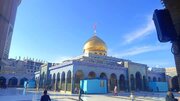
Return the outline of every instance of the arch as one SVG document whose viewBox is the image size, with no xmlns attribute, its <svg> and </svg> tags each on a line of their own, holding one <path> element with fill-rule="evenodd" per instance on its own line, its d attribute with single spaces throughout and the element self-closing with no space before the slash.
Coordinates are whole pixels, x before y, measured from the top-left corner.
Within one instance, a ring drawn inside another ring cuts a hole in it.
<svg viewBox="0 0 180 101">
<path fill-rule="evenodd" d="M 125 77 L 122 73 L 119 77 L 119 86 L 120 90 L 125 90 L 126 89 L 125 86 L 126 88 L 125 83 Z"/>
<path fill-rule="evenodd" d="M 179 85 L 178 80 L 178 76 L 174 76 L 172 79 L 172 90 L 175 91 L 179 91 Z"/>
<path fill-rule="evenodd" d="M 142 88 L 142 80 L 141 73 L 140 72 L 136 72 L 136 90 L 141 90 Z"/>
<path fill-rule="evenodd" d="M 8 86 L 15 87 L 13 86 L 17 86 L 18 80 L 16 77 L 11 77 L 13 78 L 10 78 L 8 82 Z"/>
<path fill-rule="evenodd" d="M 56 87 L 55 82 L 56 82 L 55 78 L 56 74 L 54 72 L 53 76 L 52 85 L 54 91 L 55 89 L 55 85 Z"/>
<path fill-rule="evenodd" d="M 42 80 L 44 81 L 45 78 L 45 72 L 43 72 L 42 75 Z M 44 83 L 43 81 L 43 85 Z"/>
<path fill-rule="evenodd" d="M 88 78 L 96 78 L 96 73 L 92 71 L 90 73 L 89 71 Z"/>
<path fill-rule="evenodd" d="M 23 86 L 25 81 L 28 81 L 28 79 L 24 77 L 24 79 L 23 77 L 20 81 L 20 86 Z"/>
<path fill-rule="evenodd" d="M 147 81 L 146 76 L 143 76 L 143 80 L 144 90 L 147 90 Z"/>
<path fill-rule="evenodd" d="M 110 91 L 113 91 L 115 86 L 117 86 L 117 78 L 116 74 L 112 73 L 110 77 Z"/>
<path fill-rule="evenodd" d="M 60 89 L 60 73 L 58 72 L 57 76 L 56 89 L 58 92 Z"/>
<path fill-rule="evenodd" d="M 100 75 L 100 78 L 103 79 L 107 79 L 106 73 L 102 72 Z"/>
<path fill-rule="evenodd" d="M 135 82 L 134 75 L 132 73 L 130 76 L 131 86 L 131 90 L 135 90 Z"/>
<path fill-rule="evenodd" d="M 66 85 L 67 88 L 67 91 L 71 91 L 72 87 L 71 86 L 71 79 L 72 81 L 71 75 L 71 71 L 69 70 L 67 74 L 67 79 L 66 77 L 67 81 L 66 79 L 67 83 L 67 87 Z"/>
<path fill-rule="evenodd" d="M 5 87 L 6 85 L 6 78 L 2 76 L 0 78 L 0 87 Z"/>
<path fill-rule="evenodd" d="M 102 72 L 99 77 L 102 79 L 104 79 L 108 80 L 106 73 Z M 106 82 L 106 85 L 108 85 L 108 82 Z"/>
<path fill-rule="evenodd" d="M 73 88 L 79 88 L 80 86 L 80 80 L 81 80 L 84 78 L 84 74 L 82 70 L 77 70 L 75 74 L 75 87 Z"/>
<path fill-rule="evenodd" d="M 40 76 L 40 86 L 44 88 L 45 86 L 45 72 L 43 72 Z"/>
<path fill-rule="evenodd" d="M 65 87 L 65 72 L 63 71 L 61 75 L 61 89 L 65 91 L 66 90 Z"/>
<path fill-rule="evenodd" d="M 48 77 L 48 82 L 49 88 L 52 83 L 52 75 L 51 73 Z"/>
<path fill-rule="evenodd" d="M 157 82 L 157 78 L 155 77 L 153 77 L 153 82 Z"/>
<path fill-rule="evenodd" d="M 159 76 L 158 78 L 158 82 L 161 82 L 161 78 Z"/>
<path fill-rule="evenodd" d="M 152 77 L 148 76 L 148 82 L 151 82 L 151 78 Z"/>
</svg>

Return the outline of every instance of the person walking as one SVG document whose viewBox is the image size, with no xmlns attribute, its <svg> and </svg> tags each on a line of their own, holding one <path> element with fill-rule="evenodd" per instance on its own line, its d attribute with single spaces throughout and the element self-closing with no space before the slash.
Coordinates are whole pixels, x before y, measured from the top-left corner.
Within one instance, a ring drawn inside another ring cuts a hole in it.
<svg viewBox="0 0 180 101">
<path fill-rule="evenodd" d="M 130 96 L 131 100 L 134 101 L 135 101 L 135 98 L 134 93 L 135 92 L 131 91 Z"/>
<path fill-rule="evenodd" d="M 114 96 L 117 96 L 118 95 L 117 86 L 115 86 L 114 89 Z"/>
<path fill-rule="evenodd" d="M 79 91 L 79 101 L 83 101 L 81 98 L 81 97 L 84 92 L 82 88 L 80 88 Z"/>
<path fill-rule="evenodd" d="M 41 96 L 41 100 L 39 101 L 51 101 L 51 100 L 49 96 L 48 94 L 47 96 L 47 90 L 44 90 L 44 95 Z"/>
<path fill-rule="evenodd" d="M 178 101 L 174 96 L 172 92 L 170 91 L 168 91 L 166 97 L 166 101 Z"/>
</svg>

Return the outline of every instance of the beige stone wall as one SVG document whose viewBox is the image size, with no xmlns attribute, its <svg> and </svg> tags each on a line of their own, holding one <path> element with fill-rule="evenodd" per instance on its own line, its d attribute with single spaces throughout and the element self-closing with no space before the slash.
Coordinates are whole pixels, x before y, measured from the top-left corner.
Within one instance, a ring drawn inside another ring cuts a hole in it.
<svg viewBox="0 0 180 101">
<path fill-rule="evenodd" d="M 141 76 L 142 83 L 141 81 L 141 83 L 143 88 L 141 89 L 145 89 L 143 83 L 143 76 L 145 76 L 147 80 L 147 65 L 137 63 L 131 62 L 127 62 L 126 65 L 128 69 L 129 84 L 129 89 L 131 89 L 131 82 L 130 75 L 133 74 L 134 76 L 135 81 L 136 79 L 136 73 L 139 72 L 140 72 Z M 134 86 L 135 86 L 135 90 L 136 88 L 136 82 Z"/>
<path fill-rule="evenodd" d="M 24 65 L 26 64 L 22 61 L 9 61 L 7 62 L 8 64 L 3 66 L 0 72 L 2 73 L 0 74 L 10 74 L 8 75 L 13 74 L 25 74 L 26 73 L 26 69 Z"/>
<path fill-rule="evenodd" d="M 136 72 L 140 72 L 141 74 L 141 76 L 147 76 L 147 65 L 137 63 L 129 62 L 128 65 L 128 72 L 129 78 L 132 73 L 135 77 L 136 73 Z"/>
<path fill-rule="evenodd" d="M 171 76 L 169 77 L 173 77 L 177 75 L 176 67 L 168 67 L 170 68 L 165 68 L 166 72 L 166 75 Z"/>
</svg>

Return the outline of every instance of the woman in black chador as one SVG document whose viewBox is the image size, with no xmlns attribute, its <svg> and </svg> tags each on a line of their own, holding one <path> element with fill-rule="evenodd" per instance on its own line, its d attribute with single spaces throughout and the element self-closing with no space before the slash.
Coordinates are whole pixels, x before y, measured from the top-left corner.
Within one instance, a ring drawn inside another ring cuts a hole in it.
<svg viewBox="0 0 180 101">
<path fill-rule="evenodd" d="M 47 90 L 44 90 L 44 95 L 41 96 L 41 100 L 39 101 L 51 101 L 51 100 L 49 96 L 48 94 L 47 96 Z"/>
<path fill-rule="evenodd" d="M 166 101 L 178 101 L 174 96 L 172 92 L 170 91 L 168 91 L 166 97 Z"/>
</svg>

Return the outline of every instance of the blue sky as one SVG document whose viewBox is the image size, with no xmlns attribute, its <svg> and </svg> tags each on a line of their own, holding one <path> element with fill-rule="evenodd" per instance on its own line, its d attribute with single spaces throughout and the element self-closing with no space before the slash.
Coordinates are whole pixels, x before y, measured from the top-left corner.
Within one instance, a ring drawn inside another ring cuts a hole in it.
<svg viewBox="0 0 180 101">
<path fill-rule="evenodd" d="M 83 54 L 83 46 L 86 41 L 93 35 L 93 26 L 96 22 L 97 30 L 97 34 L 101 39 L 105 41 L 108 47 L 108 55 L 131 60 L 135 62 L 146 64 L 151 67 L 166 67 L 175 66 L 174 61 L 173 55 L 170 51 L 171 45 L 170 43 L 160 43 L 157 39 L 156 31 L 154 25 L 152 21 L 152 16 L 154 9 L 162 9 L 163 7 L 160 2 L 160 0 L 138 0 L 138 2 L 134 0 L 70 0 L 53 0 L 49 1 L 43 0 L 23 0 L 18 9 L 11 46 L 10 54 L 10 58 L 14 58 L 17 56 L 41 59 L 52 62 L 60 62 L 61 60 L 77 56 Z"/>
</svg>

